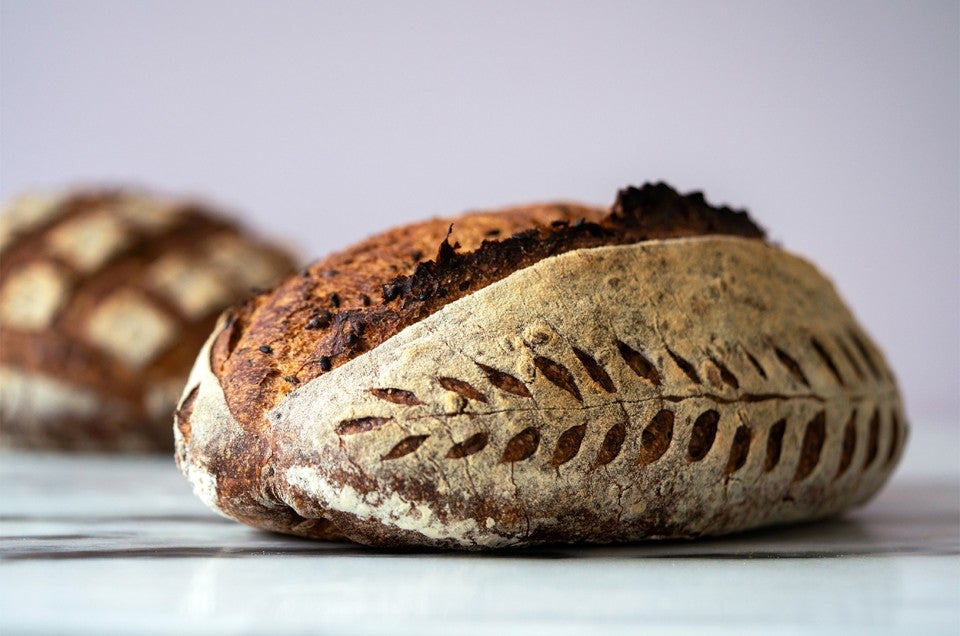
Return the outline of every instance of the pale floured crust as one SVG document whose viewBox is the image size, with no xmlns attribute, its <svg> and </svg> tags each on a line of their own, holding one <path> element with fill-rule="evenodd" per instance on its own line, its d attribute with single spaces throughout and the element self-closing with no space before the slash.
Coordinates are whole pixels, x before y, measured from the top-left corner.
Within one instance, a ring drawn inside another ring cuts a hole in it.
<svg viewBox="0 0 960 636">
<path fill-rule="evenodd" d="M 320 538 L 339 536 L 378 545 L 429 545 L 475 549 L 548 542 L 602 542 L 709 535 L 831 515 L 868 499 L 886 480 L 902 452 L 907 430 L 895 382 L 882 357 L 825 278 L 809 263 L 760 241 L 731 237 L 704 237 L 582 249 L 547 258 L 450 304 L 355 358 L 291 391 L 265 415 L 266 426 L 251 440 L 250 425 L 233 419 L 206 347 L 198 360 L 178 413 L 178 462 L 206 501 L 225 514 L 258 527 Z"/>
<path fill-rule="evenodd" d="M 13 200 L 0 214 L 0 363 L 2 367 L 0 444 L 42 449 L 168 451 L 172 448 L 170 418 L 191 362 L 222 309 L 251 295 L 251 285 L 268 286 L 293 269 L 295 263 L 283 250 L 255 240 L 231 222 L 197 204 L 126 191 L 91 191 L 48 196 L 32 195 Z"/>
</svg>

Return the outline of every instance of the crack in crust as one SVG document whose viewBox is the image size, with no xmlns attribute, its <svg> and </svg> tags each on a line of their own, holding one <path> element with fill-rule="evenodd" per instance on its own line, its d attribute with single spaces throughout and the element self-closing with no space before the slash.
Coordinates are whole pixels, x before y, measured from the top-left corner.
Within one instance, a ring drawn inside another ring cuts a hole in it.
<svg viewBox="0 0 960 636">
<path fill-rule="evenodd" d="M 224 376 L 228 402 L 240 421 L 256 421 L 294 385 L 308 382 L 373 348 L 397 332 L 462 297 L 548 257 L 581 248 L 634 243 L 654 239 L 724 234 L 762 239 L 765 233 L 741 211 L 709 206 L 699 192 L 682 196 L 664 183 L 622 190 L 609 213 L 581 206 L 558 204 L 468 215 L 457 219 L 432 221 L 394 229 L 316 263 L 267 294 L 254 298 L 233 312 L 231 328 L 220 335 L 225 345 L 215 348 L 214 367 Z M 256 354 L 264 344 L 280 354 L 270 360 Z M 439 243 L 434 260 L 422 260 Z M 496 240 L 490 240 L 489 231 L 497 229 Z"/>
</svg>

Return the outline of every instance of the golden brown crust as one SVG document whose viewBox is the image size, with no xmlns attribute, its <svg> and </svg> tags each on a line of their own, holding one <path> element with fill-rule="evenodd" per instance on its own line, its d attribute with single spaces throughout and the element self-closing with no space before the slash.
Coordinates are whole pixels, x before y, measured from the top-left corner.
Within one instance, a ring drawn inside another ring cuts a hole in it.
<svg viewBox="0 0 960 636">
<path fill-rule="evenodd" d="M 204 207 L 186 202 L 167 201 L 123 191 L 78 192 L 43 204 L 49 207 L 37 215 L 16 201 L 5 211 L 0 271 L 0 365 L 9 373 L 32 379 L 22 382 L 16 395 L 8 395 L 2 430 L 4 443 L 19 446 L 64 448 L 166 450 L 173 446 L 168 427 L 174 399 L 194 357 L 223 307 L 244 297 L 253 278 L 266 285 L 294 267 L 291 258 L 279 249 L 251 242 L 237 226 Z M 41 415 L 30 394 L 37 378 L 45 378 L 112 403 L 109 412 L 78 414 L 67 407 Z"/>
<path fill-rule="evenodd" d="M 234 310 L 213 348 L 213 369 L 222 378 L 228 404 L 239 421 L 257 427 L 264 413 L 288 392 L 372 348 L 444 306 L 547 257 L 577 249 L 638 242 L 652 239 L 723 234 L 762 238 L 764 233 L 743 212 L 709 206 L 699 192 L 682 196 L 663 183 L 622 190 L 611 211 L 570 204 L 550 204 L 468 214 L 455 218 L 437 219 L 392 229 L 315 263 L 299 275 L 288 278 L 269 294 L 262 295 Z"/>
<path fill-rule="evenodd" d="M 455 238 L 466 251 L 476 249 L 486 240 L 495 240 L 560 219 L 572 223 L 581 218 L 600 219 L 604 211 L 577 205 L 542 205 L 491 212 L 474 213 L 457 218 L 439 218 L 389 230 L 315 262 L 298 276 L 289 277 L 271 292 L 251 299 L 229 315 L 227 328 L 216 341 L 213 366 L 222 372 L 231 405 L 245 419 L 255 421 L 277 399 L 300 384 L 346 361 L 346 357 L 329 356 L 323 345 L 338 334 L 347 339 L 358 314 L 372 307 L 384 307 L 382 285 L 398 276 L 413 274 L 419 264 L 433 257 L 453 225 Z M 398 315 L 385 316 L 379 329 L 365 329 L 364 340 L 370 347 L 395 332 L 399 324 Z M 263 353 L 262 346 L 270 347 L 271 353 Z"/>
</svg>

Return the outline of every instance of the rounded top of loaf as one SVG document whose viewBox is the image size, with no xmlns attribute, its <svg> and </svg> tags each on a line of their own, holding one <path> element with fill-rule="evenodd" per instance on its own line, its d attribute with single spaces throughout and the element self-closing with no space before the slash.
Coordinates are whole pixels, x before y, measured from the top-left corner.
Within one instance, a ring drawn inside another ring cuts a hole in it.
<svg viewBox="0 0 960 636">
<path fill-rule="evenodd" d="M 450 303 L 547 258 L 575 250 L 663 239 L 722 234 L 762 240 L 765 233 L 742 211 L 709 205 L 699 191 L 682 195 L 664 183 L 621 189 L 611 210 L 570 203 L 539 204 L 430 220 L 391 229 L 318 261 L 266 292 L 229 311 L 212 347 L 211 368 L 222 383 L 229 408 L 239 422 L 256 422 L 288 392 L 372 349 L 406 327 L 438 311 Z"/>
</svg>

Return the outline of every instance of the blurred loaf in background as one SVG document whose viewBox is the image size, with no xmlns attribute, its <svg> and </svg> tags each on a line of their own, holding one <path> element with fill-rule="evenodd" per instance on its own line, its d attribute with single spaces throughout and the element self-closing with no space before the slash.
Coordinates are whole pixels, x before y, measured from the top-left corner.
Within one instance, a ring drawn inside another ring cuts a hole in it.
<svg viewBox="0 0 960 636">
<path fill-rule="evenodd" d="M 202 203 L 157 197 L 140 191 L 93 190 L 54 195 L 24 195 L 5 205 L 0 216 L 0 446 L 22 448 L 97 451 L 172 451 L 172 411 L 194 359 L 222 310 L 295 269 L 295 260 L 286 250 L 262 241 Z"/>
</svg>

